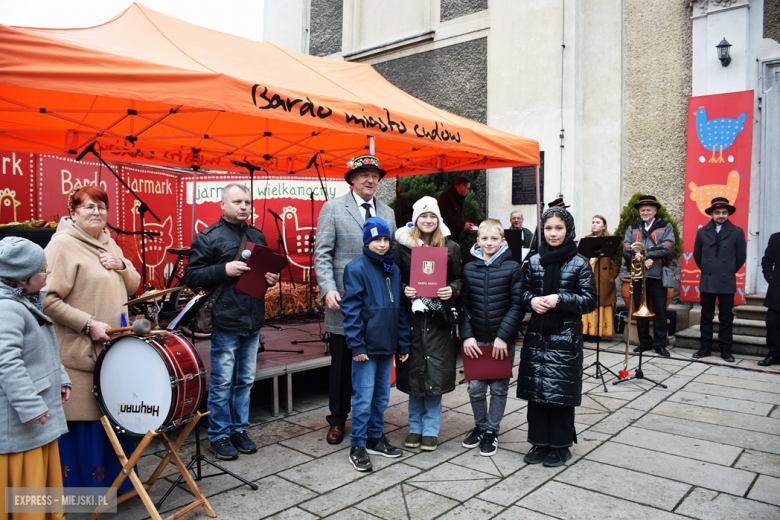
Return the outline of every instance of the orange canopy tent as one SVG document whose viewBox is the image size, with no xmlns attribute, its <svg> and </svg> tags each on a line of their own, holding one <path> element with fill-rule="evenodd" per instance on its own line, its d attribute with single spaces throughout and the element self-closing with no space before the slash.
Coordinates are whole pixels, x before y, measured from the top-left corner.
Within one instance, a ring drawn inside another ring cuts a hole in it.
<svg viewBox="0 0 780 520">
<path fill-rule="evenodd" d="M 539 164 L 539 142 L 497 130 L 433 107 L 397 89 L 370 66 L 310 56 L 282 49 L 267 42 L 257 42 L 199 27 L 134 4 L 111 21 L 95 27 L 75 29 L 20 28 L 0 25 L 0 148 L 33 153 L 74 156 L 94 142 L 105 160 L 172 167 L 214 170 L 240 170 L 233 161 L 247 162 L 277 174 L 315 172 L 309 161 L 318 152 L 325 175 L 342 178 L 348 158 L 367 152 L 370 137 L 375 137 L 375 152 L 390 176 Z"/>
</svg>

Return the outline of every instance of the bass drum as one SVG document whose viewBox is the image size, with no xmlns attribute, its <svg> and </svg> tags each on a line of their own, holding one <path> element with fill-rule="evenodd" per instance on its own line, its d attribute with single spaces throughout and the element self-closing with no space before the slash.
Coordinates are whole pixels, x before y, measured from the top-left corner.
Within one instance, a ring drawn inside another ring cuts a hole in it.
<svg viewBox="0 0 780 520">
<path fill-rule="evenodd" d="M 145 336 L 127 335 L 109 342 L 99 356 L 94 373 L 94 390 L 100 409 L 117 431 L 141 437 L 151 430 L 158 432 L 176 428 L 195 413 L 203 400 L 205 389 L 205 371 L 202 361 L 192 345 L 186 338 L 175 332 Z"/>
</svg>

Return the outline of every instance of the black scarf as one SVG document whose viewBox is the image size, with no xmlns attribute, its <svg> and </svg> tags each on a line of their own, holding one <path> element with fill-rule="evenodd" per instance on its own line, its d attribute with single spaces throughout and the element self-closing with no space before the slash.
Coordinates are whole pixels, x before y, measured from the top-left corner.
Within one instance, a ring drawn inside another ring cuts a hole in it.
<svg viewBox="0 0 780 520">
<path fill-rule="evenodd" d="M 392 273 L 395 266 L 394 262 L 395 258 L 393 250 L 389 249 L 384 255 L 380 255 L 371 251 L 365 244 L 363 247 L 363 252 L 371 261 L 380 266 L 388 273 Z"/>
<path fill-rule="evenodd" d="M 542 296 L 559 293 L 561 266 L 579 253 L 577 247 L 574 242 L 575 230 L 573 218 L 564 208 L 554 207 L 548 209 L 543 216 L 543 220 L 549 213 L 554 213 L 565 222 L 567 231 L 565 239 L 562 245 L 556 248 L 551 248 L 545 240 L 541 240 L 539 249 L 540 263 L 544 268 L 544 272 Z M 543 314 L 533 313 L 531 319 L 531 323 L 536 331 L 545 334 L 556 332 L 561 330 L 563 326 L 563 314 L 559 309 L 553 308 Z"/>
</svg>

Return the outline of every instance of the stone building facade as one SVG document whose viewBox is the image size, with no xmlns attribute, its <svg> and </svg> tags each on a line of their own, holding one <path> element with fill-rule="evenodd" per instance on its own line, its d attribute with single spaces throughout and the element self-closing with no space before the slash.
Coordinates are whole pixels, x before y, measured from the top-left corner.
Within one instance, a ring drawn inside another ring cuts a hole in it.
<svg viewBox="0 0 780 520">
<path fill-rule="evenodd" d="M 778 91 L 768 84 L 780 59 L 778 0 L 536 0 L 529 2 L 506 0 L 276 0 L 266 3 L 263 38 L 288 49 L 335 59 L 369 63 L 397 87 L 431 104 L 500 129 L 538 140 L 545 155 L 544 202 L 562 195 L 572 210 L 580 236 L 588 233 L 592 214 L 603 214 L 613 230 L 625 201 L 636 191 L 656 194 L 682 226 L 685 178 L 687 101 L 690 96 L 744 90 L 755 90 L 754 147 L 751 186 L 748 292 L 761 291 L 760 257 L 770 232 L 780 230 L 780 216 L 771 216 L 766 193 L 780 193 L 780 149 L 780 122 L 772 122 Z M 535 225 L 535 206 L 511 205 L 511 170 L 488 170 L 476 185 L 488 215 L 508 223 L 510 211 L 523 210 L 527 225 Z M 733 45 L 734 64 L 721 70 L 714 46 L 725 35 Z M 382 189 L 390 197 L 394 196 L 391 185 Z"/>
</svg>

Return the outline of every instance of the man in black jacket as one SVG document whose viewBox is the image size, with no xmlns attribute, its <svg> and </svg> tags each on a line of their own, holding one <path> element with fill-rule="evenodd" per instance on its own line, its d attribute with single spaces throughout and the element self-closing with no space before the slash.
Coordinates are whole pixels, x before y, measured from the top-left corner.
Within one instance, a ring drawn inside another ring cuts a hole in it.
<svg viewBox="0 0 780 520">
<path fill-rule="evenodd" d="M 533 234 L 531 231 L 523 227 L 524 218 L 522 212 L 518 211 L 513 211 L 510 215 L 510 230 L 519 230 L 522 232 L 523 246 L 525 248 L 530 248 Z"/>
<path fill-rule="evenodd" d="M 767 335 L 766 339 L 769 352 L 766 358 L 757 363 L 761 366 L 769 366 L 780 363 L 780 276 L 778 272 L 780 268 L 780 233 L 775 233 L 770 236 L 766 250 L 761 262 L 763 274 L 768 284 L 764 305 L 768 309 L 766 319 Z"/>
<path fill-rule="evenodd" d="M 649 336 L 650 318 L 637 318 L 637 324 L 640 346 L 634 349 L 634 352 L 642 352 L 653 349 L 663 357 L 671 357 L 666 348 L 668 329 L 666 310 L 667 289 L 663 287 L 661 268 L 667 264 L 675 245 L 675 239 L 672 225 L 657 217 L 657 213 L 661 206 L 654 195 L 643 195 L 634 206 L 639 212 L 640 220 L 629 226 L 624 237 L 623 246 L 623 255 L 628 258 L 635 256 L 631 248 L 632 243 L 641 242 L 644 248 L 644 256 L 636 255 L 636 260 L 645 263 L 645 284 L 647 291 L 647 300 L 652 301 L 654 315 L 653 322 L 653 339 Z M 635 280 L 633 290 L 634 310 L 638 310 L 641 302 L 641 280 Z"/>
<path fill-rule="evenodd" d="M 254 244 L 266 245 L 265 237 L 259 229 L 246 223 L 251 205 L 250 191 L 243 184 L 231 183 L 222 189 L 222 203 L 223 215 L 218 222 L 203 230 L 193 241 L 188 265 L 185 272 L 184 283 L 191 288 L 212 291 L 224 286 L 213 308 L 214 328 L 211 339 L 211 377 L 208 400 L 210 449 L 218 459 L 231 460 L 238 458 L 238 452 L 250 454 L 257 451 L 257 446 L 247 435 L 250 394 L 255 375 L 260 330 L 264 321 L 264 301 L 236 291 L 235 287 L 241 274 L 251 269 L 242 261 L 236 260 L 244 235 Z M 265 277 L 270 287 L 279 281 L 279 274 L 266 273 Z"/>
<path fill-rule="evenodd" d="M 438 201 L 438 205 L 444 222 L 453 234 L 452 238 L 457 242 L 461 232 L 472 229 L 475 225 L 464 217 L 464 203 L 472 182 L 466 176 L 460 176 L 455 181 L 452 186 L 440 194 Z"/>
<path fill-rule="evenodd" d="M 736 361 L 731 353 L 732 341 L 734 295 L 737 289 L 736 282 L 736 273 L 744 265 L 746 258 L 746 244 L 744 230 L 730 222 L 728 217 L 736 211 L 727 198 L 715 197 L 705 212 L 712 217 L 709 223 L 698 229 L 695 241 L 693 254 L 695 262 L 701 271 L 699 290 L 702 309 L 700 327 L 701 341 L 700 350 L 692 355 L 697 359 L 711 355 L 713 332 L 713 322 L 716 298 L 718 302 L 719 318 L 719 340 L 722 358 L 730 363 Z"/>
</svg>

